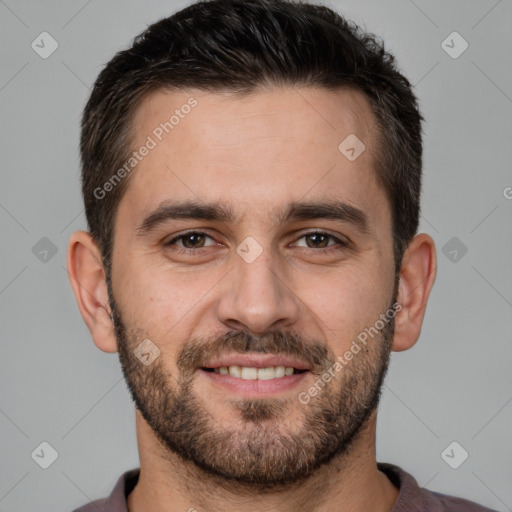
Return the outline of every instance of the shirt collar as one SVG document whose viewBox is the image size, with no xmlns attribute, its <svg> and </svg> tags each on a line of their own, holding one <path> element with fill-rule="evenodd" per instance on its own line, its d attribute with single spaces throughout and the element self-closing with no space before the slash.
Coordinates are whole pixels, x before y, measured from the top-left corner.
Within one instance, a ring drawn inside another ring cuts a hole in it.
<svg viewBox="0 0 512 512">
<path fill-rule="evenodd" d="M 378 469 L 386 475 L 389 479 L 399 490 L 399 495 L 392 512 L 397 512 L 417 510 L 428 505 L 435 507 L 437 502 L 429 491 L 420 488 L 415 479 L 409 474 L 397 466 L 386 463 L 377 463 Z M 105 511 L 112 512 L 128 512 L 127 502 L 127 498 L 130 493 L 135 487 L 138 481 L 140 473 L 140 468 L 134 468 L 125 472 L 118 480 L 112 492 L 105 503 Z"/>
</svg>

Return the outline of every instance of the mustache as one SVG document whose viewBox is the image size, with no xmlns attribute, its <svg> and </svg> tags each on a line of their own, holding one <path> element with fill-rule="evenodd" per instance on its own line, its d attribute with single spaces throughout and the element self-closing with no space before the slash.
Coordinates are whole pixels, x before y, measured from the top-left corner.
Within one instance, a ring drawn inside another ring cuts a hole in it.
<svg viewBox="0 0 512 512">
<path fill-rule="evenodd" d="M 191 374 L 198 368 L 206 365 L 208 361 L 224 354 L 238 353 L 242 354 L 252 352 L 293 356 L 307 363 L 313 373 L 322 374 L 336 362 L 335 354 L 323 343 L 316 341 L 309 341 L 297 334 L 285 331 L 272 331 L 259 337 L 245 331 L 232 331 L 224 334 L 214 335 L 206 339 L 197 337 L 192 339 L 180 350 L 177 360 L 177 367 L 183 375 Z"/>
</svg>

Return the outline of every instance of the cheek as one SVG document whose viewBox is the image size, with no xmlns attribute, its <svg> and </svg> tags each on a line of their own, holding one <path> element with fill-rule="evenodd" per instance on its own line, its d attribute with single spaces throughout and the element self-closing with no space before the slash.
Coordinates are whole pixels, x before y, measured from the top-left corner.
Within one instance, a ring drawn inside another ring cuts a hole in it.
<svg viewBox="0 0 512 512">
<path fill-rule="evenodd" d="M 384 282 L 380 267 L 363 266 L 359 265 L 313 279 L 304 280 L 301 284 L 297 282 L 297 287 L 301 290 L 299 295 L 304 304 L 313 311 L 318 320 L 318 324 L 327 340 L 332 340 L 333 348 L 340 347 L 350 344 L 351 340 L 366 328 L 373 325 L 381 313 L 384 313 L 388 305 L 388 298 L 391 280 Z"/>
<path fill-rule="evenodd" d="M 195 324 L 198 314 L 204 307 L 205 300 L 210 292 L 222 275 L 216 270 L 198 272 L 190 271 L 185 272 L 172 267 L 164 260 L 158 262 L 146 256 L 135 257 L 131 258 L 118 266 L 116 293 L 116 300 L 124 313 L 127 321 L 131 326 L 142 329 L 148 337 L 152 336 L 163 344 L 169 339 L 181 340 L 184 336 L 188 336 L 191 322 Z"/>
</svg>

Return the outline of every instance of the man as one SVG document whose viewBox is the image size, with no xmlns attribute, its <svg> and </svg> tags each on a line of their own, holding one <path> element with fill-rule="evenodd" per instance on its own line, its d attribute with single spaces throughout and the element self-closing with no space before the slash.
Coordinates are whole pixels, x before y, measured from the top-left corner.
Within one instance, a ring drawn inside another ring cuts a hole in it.
<svg viewBox="0 0 512 512">
<path fill-rule="evenodd" d="M 155 24 L 135 39 L 133 47 L 116 55 L 99 75 L 84 113 L 81 144 L 83 193 L 90 232 L 74 232 L 69 244 L 68 267 L 79 308 L 97 347 L 106 352 L 118 351 L 123 371 L 135 404 L 140 467 L 124 473 L 109 498 L 81 507 L 80 511 L 289 511 L 486 511 L 469 501 L 421 490 L 412 476 L 395 466 L 375 462 L 376 411 L 391 351 L 407 350 L 417 341 L 436 272 L 436 250 L 431 236 L 417 233 L 422 163 L 421 116 L 410 85 L 380 42 L 324 7 L 284 1 L 217 0 L 197 3 Z"/>
</svg>

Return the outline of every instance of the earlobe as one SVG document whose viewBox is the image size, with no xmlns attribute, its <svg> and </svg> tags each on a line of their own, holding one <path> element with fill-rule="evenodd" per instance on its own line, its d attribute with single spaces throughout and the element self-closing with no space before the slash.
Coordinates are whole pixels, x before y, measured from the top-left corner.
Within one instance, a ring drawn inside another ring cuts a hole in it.
<svg viewBox="0 0 512 512">
<path fill-rule="evenodd" d="M 393 351 L 402 351 L 411 348 L 418 340 L 430 293 L 436 277 L 437 262 L 435 244 L 432 238 L 427 233 L 422 233 L 415 236 L 409 245 L 403 257 L 400 275 L 399 292 L 397 301 L 401 304 L 401 309 L 395 318 L 395 332 L 392 347 Z"/>
<path fill-rule="evenodd" d="M 117 351 L 117 344 L 112 321 L 105 275 L 100 252 L 97 244 L 90 234 L 84 231 L 77 231 L 71 235 L 68 248 L 67 263 L 69 279 L 74 292 L 81 315 L 88 328 L 97 347 L 106 352 L 112 353 Z"/>
</svg>

